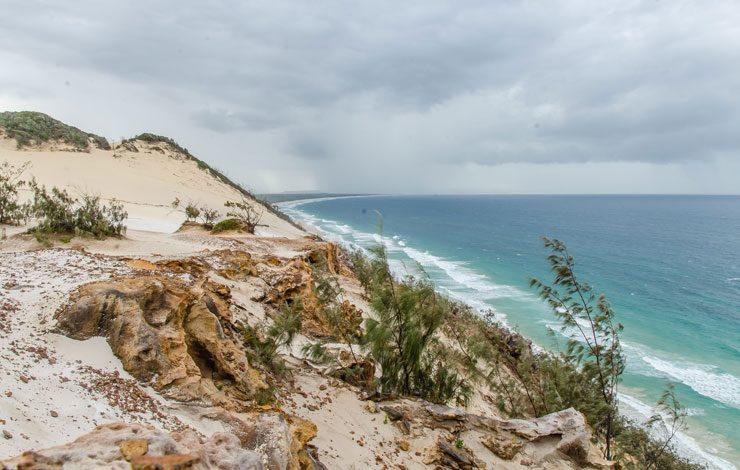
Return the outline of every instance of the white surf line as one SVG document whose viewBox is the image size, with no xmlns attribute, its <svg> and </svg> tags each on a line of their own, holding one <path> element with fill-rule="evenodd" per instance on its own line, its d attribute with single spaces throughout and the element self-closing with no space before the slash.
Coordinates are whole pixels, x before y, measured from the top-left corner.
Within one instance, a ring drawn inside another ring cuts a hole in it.
<svg viewBox="0 0 740 470">
<path fill-rule="evenodd" d="M 345 239 L 343 235 L 348 235 L 368 241 L 373 240 L 384 243 L 388 251 L 403 252 L 406 256 L 422 265 L 435 266 L 454 282 L 463 287 L 481 292 L 478 288 L 473 287 L 451 275 L 448 269 L 453 265 L 457 268 L 461 267 L 475 277 L 479 281 L 487 277 L 463 266 L 463 262 L 450 261 L 432 254 L 427 251 L 423 252 L 412 247 L 407 247 L 400 238 L 382 236 L 378 234 L 371 234 L 350 228 L 352 232 L 339 234 L 325 230 L 313 224 L 314 228 L 324 234 L 329 238 L 351 248 L 359 249 L 367 254 L 367 250 L 355 242 Z M 679 451 L 683 456 L 697 460 L 715 470 L 739 470 L 733 464 L 703 449 L 699 442 L 682 432 L 677 440 Z M 506 323 L 506 315 L 498 312 L 491 306 L 482 301 L 470 298 L 463 293 L 438 285 L 438 280 L 434 288 L 439 292 L 466 303 L 482 314 L 487 310 L 493 311 L 497 320 L 501 321 L 501 326 L 511 331 L 516 332 Z M 319 200 L 313 200 L 289 201 L 301 203 L 291 206 L 292 210 L 308 224 L 320 221 L 326 224 L 349 226 L 338 221 L 319 218 L 294 207 Z M 626 405 L 636 411 L 645 420 L 654 414 L 655 410 L 634 397 L 622 394 Z M 389 260 L 394 262 L 391 267 L 395 274 L 403 276 L 409 274 L 414 275 L 401 260 Z M 484 287 L 498 286 L 496 287 L 517 289 L 511 286 L 499 285 L 491 282 Z M 549 352 L 549 350 L 538 345 L 532 339 L 532 345 L 542 352 Z M 324 198 L 324 200 L 341 199 L 337 198 Z M 655 371 L 661 373 L 659 369 Z"/>
</svg>

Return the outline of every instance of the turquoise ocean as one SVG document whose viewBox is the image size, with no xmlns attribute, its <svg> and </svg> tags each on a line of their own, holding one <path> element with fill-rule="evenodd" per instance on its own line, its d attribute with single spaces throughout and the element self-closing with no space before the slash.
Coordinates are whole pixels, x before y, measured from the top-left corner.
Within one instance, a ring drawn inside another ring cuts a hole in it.
<svg viewBox="0 0 740 470">
<path fill-rule="evenodd" d="M 621 412 L 636 421 L 648 419 L 668 381 L 674 383 L 680 403 L 688 410 L 688 428 L 676 440 L 680 452 L 719 470 L 740 470 L 740 196 L 480 196 L 380 196 L 294 201 L 279 205 L 288 214 L 319 231 L 326 238 L 364 249 L 379 241 L 386 243 L 394 271 L 415 274 L 421 265 L 440 290 L 479 309 L 493 309 L 499 319 L 546 349 L 555 347 L 547 327 L 558 328 L 556 317 L 528 286 L 527 275 L 550 281 L 542 236 L 564 240 L 576 261 L 577 274 L 610 300 L 624 328 L 622 339 L 628 364 L 621 387 Z M 378 212 L 383 214 L 383 233 L 379 233 Z"/>
</svg>

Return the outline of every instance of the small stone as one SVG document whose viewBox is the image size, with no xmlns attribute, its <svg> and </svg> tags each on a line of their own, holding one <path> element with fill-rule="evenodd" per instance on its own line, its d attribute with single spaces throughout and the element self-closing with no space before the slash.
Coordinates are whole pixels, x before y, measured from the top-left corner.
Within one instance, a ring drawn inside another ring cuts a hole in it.
<svg viewBox="0 0 740 470">
<path fill-rule="evenodd" d="M 10 391 L 8 391 L 5 393 L 6 397 L 10 397 L 12 396 L 12 392 Z"/>
<path fill-rule="evenodd" d="M 378 408 L 376 403 L 371 401 L 367 401 L 364 406 L 367 411 L 371 413 L 376 413 L 378 412 Z"/>
<path fill-rule="evenodd" d="M 405 440 L 400 440 L 398 444 L 399 448 L 400 448 L 404 451 L 408 451 L 408 450 L 410 446 L 409 442 L 408 442 Z"/>
<path fill-rule="evenodd" d="M 364 445 L 365 445 L 363 441 L 357 441 L 357 442 L 359 446 L 364 447 Z"/>
<path fill-rule="evenodd" d="M 28 383 L 29 379 L 23 375 L 18 378 L 24 383 Z"/>
<path fill-rule="evenodd" d="M 327 389 L 327 386 L 323 384 L 321 385 L 320 385 L 319 389 L 322 390 L 322 391 Z"/>
<path fill-rule="evenodd" d="M 3 437 L 8 440 L 13 438 L 13 436 L 9 431 L 5 430 L 3 430 Z"/>
<path fill-rule="evenodd" d="M 131 439 L 123 442 L 119 445 L 119 449 L 124 457 L 126 461 L 131 461 L 133 458 L 142 456 L 146 454 L 148 450 L 148 442 L 144 439 Z"/>
<path fill-rule="evenodd" d="M 50 414 L 53 418 L 57 418 L 59 416 L 57 411 L 52 410 L 51 409 Z"/>
</svg>

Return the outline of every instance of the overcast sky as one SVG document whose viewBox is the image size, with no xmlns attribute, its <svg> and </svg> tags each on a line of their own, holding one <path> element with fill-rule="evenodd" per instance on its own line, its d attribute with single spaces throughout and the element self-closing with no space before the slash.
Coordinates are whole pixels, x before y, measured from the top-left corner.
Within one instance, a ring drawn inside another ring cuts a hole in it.
<svg viewBox="0 0 740 470">
<path fill-rule="evenodd" d="M 42 111 L 70 124 L 115 140 L 147 131 L 170 136 L 195 154 L 258 192 L 313 190 L 342 192 L 449 193 L 740 193 L 740 3 L 736 0 L 671 1 L 521 0 L 389 2 L 331 1 L 66 1 L 0 0 L 0 109 Z"/>
</svg>

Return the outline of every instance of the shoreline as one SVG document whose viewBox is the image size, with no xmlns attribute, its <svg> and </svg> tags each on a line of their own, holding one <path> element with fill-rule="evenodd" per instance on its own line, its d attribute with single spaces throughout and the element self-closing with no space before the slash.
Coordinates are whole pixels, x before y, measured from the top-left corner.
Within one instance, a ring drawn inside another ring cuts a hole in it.
<svg viewBox="0 0 740 470">
<path fill-rule="evenodd" d="M 295 208 L 312 203 L 336 199 L 343 199 L 347 197 L 338 197 L 286 202 L 282 207 L 289 210 L 289 215 L 294 218 L 307 229 L 328 240 L 338 242 L 350 248 L 358 248 L 366 252 L 366 248 L 355 242 L 345 239 L 350 232 L 341 234 L 328 231 L 312 223 L 321 222 L 338 226 L 343 225 L 352 229 L 353 233 L 360 233 L 345 223 L 335 220 L 323 219 Z M 684 430 L 675 439 L 674 444 L 682 456 L 708 465 L 710 469 L 725 470 L 739 470 L 737 466 L 720 456 L 704 449 L 711 448 L 712 441 L 703 441 L 698 438 L 697 432 L 688 433 Z M 649 405 L 636 396 L 622 392 L 625 399 L 619 401 L 627 408 L 619 413 L 639 425 L 645 422 L 657 412 L 654 406 Z M 435 285 L 435 289 L 439 292 L 470 305 L 476 311 L 480 313 L 487 308 L 496 312 L 497 320 L 502 316 L 500 323 L 503 328 L 521 335 L 518 331 L 506 322 L 506 312 L 498 312 L 493 306 L 489 306 L 486 302 L 472 299 L 459 292 L 440 286 L 439 280 L 430 278 Z M 387 245 L 394 242 L 393 237 L 383 236 L 372 234 L 375 241 L 381 241 Z M 549 349 L 538 344 L 533 338 L 522 335 L 526 339 L 531 342 L 534 348 L 549 351 Z M 396 274 L 413 274 L 404 267 Z M 403 245 L 403 248 L 412 249 L 416 248 Z M 426 252 L 432 257 L 442 259 L 437 256 Z"/>
</svg>

